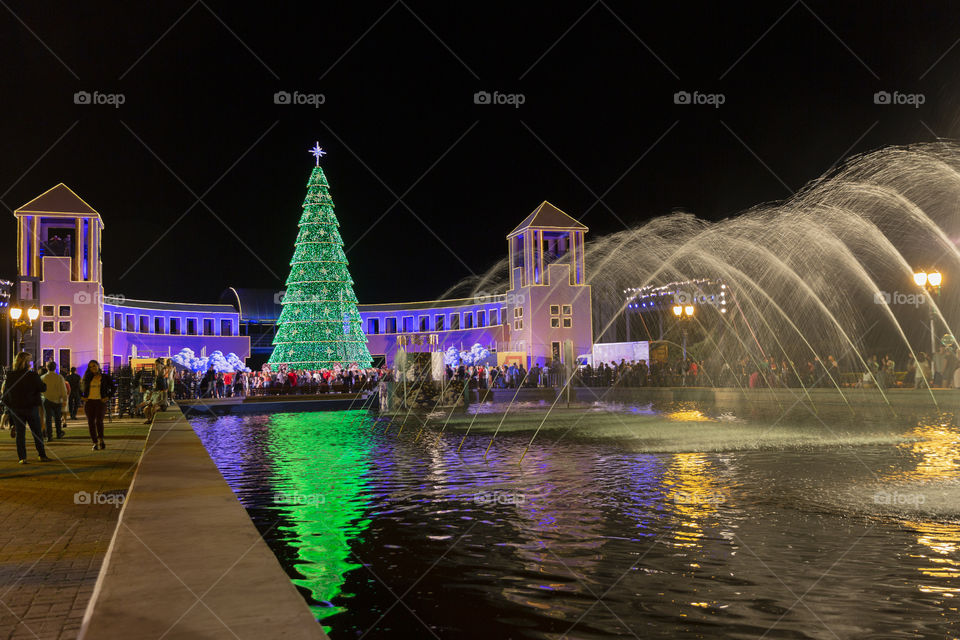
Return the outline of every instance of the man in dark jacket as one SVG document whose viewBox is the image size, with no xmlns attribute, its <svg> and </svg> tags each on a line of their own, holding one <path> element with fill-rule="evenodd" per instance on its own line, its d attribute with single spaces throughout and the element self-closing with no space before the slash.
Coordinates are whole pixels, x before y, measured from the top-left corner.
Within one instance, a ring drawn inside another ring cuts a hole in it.
<svg viewBox="0 0 960 640">
<path fill-rule="evenodd" d="M 77 414 L 80 403 L 80 391 L 81 379 L 76 370 L 76 367 L 70 367 L 70 374 L 64 378 L 69 386 L 69 393 L 68 404 L 70 419 L 77 420 Z"/>
<path fill-rule="evenodd" d="M 2 401 L 9 410 L 12 428 L 16 429 L 16 444 L 19 463 L 26 464 L 26 448 L 25 437 L 27 424 L 29 425 L 41 463 L 49 460 L 45 453 L 39 409 L 42 401 L 41 394 L 47 389 L 37 373 L 30 369 L 29 365 L 33 358 L 30 353 L 22 352 L 17 355 L 12 369 L 7 375 L 2 391 Z"/>
</svg>

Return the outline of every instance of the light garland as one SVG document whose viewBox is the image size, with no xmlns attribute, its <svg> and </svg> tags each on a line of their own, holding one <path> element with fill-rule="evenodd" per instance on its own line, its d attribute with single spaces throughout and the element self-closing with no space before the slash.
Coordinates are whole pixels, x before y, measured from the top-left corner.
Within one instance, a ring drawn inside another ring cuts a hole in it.
<svg viewBox="0 0 960 640">
<path fill-rule="evenodd" d="M 284 365 L 301 369 L 329 369 L 335 365 L 354 364 L 367 368 L 372 362 L 364 334 L 341 237 L 327 180 L 319 163 L 313 170 L 309 179 L 289 274 L 273 344 L 275 348 L 268 362 L 273 371 Z M 316 155 L 319 145 L 311 151 Z"/>
</svg>

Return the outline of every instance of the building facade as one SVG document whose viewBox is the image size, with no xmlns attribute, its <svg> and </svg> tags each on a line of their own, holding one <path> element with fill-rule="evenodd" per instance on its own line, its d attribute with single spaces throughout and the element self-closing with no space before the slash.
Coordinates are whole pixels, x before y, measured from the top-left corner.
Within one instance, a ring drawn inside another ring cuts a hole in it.
<svg viewBox="0 0 960 640">
<path fill-rule="evenodd" d="M 583 247 L 587 227 L 545 201 L 507 235 L 507 247 L 510 258 L 510 281 L 507 291 L 473 298 L 358 305 L 370 354 L 392 365 L 397 350 L 416 351 L 446 350 L 450 347 L 468 351 L 477 342 L 491 351 L 509 354 L 524 361 L 525 365 L 561 361 L 590 353 L 593 344 L 590 287 L 586 282 Z M 229 288 L 222 295 L 220 302 L 233 305 L 239 313 L 242 333 L 251 337 L 253 354 L 258 361 L 264 361 L 272 349 L 272 338 L 281 308 L 282 291 Z"/>
<path fill-rule="evenodd" d="M 76 365 L 81 373 L 90 359 L 116 368 L 135 358 L 170 357 L 187 347 L 201 357 L 217 350 L 234 353 L 255 367 L 266 361 L 272 350 L 272 339 L 281 308 L 282 292 L 229 287 L 215 304 L 199 304 L 128 299 L 104 293 L 100 246 L 104 224 L 98 213 L 62 182 L 16 210 L 18 271 L 15 292 L 18 306 L 38 308 L 40 315 L 24 345 L 42 362 L 56 360 L 62 369 Z M 507 235 L 510 280 L 506 291 L 476 298 L 358 305 L 370 353 L 390 365 L 399 349 L 411 351 L 469 350 L 475 343 L 529 365 L 569 361 L 592 350 L 591 288 L 586 282 L 583 245 L 587 227 L 545 201 Z"/>
<path fill-rule="evenodd" d="M 23 345 L 41 362 L 55 360 L 63 371 L 75 365 L 82 374 L 91 359 L 115 367 L 128 363 L 131 357 L 169 357 L 188 347 L 201 354 L 219 350 L 246 358 L 250 355 L 250 339 L 240 335 L 239 315 L 232 306 L 222 304 L 202 305 L 132 300 L 104 294 L 101 243 L 104 224 L 99 213 L 62 182 L 14 211 L 18 223 L 17 244 L 18 274 L 14 292 L 18 306 L 39 309 L 39 315 Z"/>
</svg>

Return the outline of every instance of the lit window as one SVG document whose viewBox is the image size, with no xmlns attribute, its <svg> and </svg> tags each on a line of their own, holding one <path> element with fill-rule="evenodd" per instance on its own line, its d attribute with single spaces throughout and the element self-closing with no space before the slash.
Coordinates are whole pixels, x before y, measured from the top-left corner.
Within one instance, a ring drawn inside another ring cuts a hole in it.
<svg viewBox="0 0 960 640">
<path fill-rule="evenodd" d="M 54 305 L 42 305 L 42 315 L 50 317 L 54 315 Z"/>
</svg>

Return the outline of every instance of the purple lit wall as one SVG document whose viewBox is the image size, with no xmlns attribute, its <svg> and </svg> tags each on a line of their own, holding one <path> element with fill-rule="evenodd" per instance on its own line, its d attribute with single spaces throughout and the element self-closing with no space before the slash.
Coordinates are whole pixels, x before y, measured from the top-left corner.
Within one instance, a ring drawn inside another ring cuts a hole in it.
<svg viewBox="0 0 960 640">
<path fill-rule="evenodd" d="M 137 357 L 170 357 L 185 348 L 190 348 L 198 355 L 204 352 L 207 356 L 218 349 L 225 354 L 234 353 L 242 359 L 250 357 L 250 337 L 239 335 L 239 315 L 230 305 L 198 305 L 124 300 L 122 304 L 103 303 L 104 343 L 104 359 L 114 365 L 126 363 L 135 350 Z"/>
<path fill-rule="evenodd" d="M 392 308 L 388 305 L 359 305 L 363 329 L 366 335 L 370 353 L 375 356 L 384 355 L 387 363 L 391 365 L 398 348 L 398 335 L 410 334 L 417 336 L 437 335 L 438 344 L 432 347 L 427 344 L 409 346 L 408 350 L 422 351 L 435 350 L 445 350 L 451 346 L 465 350 L 477 343 L 491 350 L 502 349 L 505 338 L 502 321 L 505 307 L 505 296 L 500 295 L 477 300 L 452 301 L 450 306 L 442 307 L 436 302 L 428 302 L 419 308 L 410 304 L 399 304 Z"/>
</svg>

